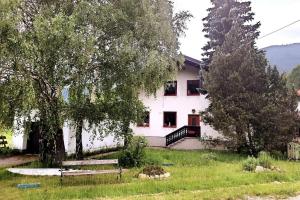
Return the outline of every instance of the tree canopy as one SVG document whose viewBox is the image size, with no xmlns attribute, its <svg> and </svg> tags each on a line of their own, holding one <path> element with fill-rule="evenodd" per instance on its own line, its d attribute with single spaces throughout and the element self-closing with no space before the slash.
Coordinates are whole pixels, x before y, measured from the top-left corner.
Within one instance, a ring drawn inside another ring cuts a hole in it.
<svg viewBox="0 0 300 200">
<path fill-rule="evenodd" d="M 224 43 L 226 34 L 231 30 L 237 19 L 240 23 L 240 31 L 244 34 L 241 39 L 252 37 L 253 40 L 258 37 L 259 33 L 258 29 L 260 26 L 260 22 L 255 23 L 251 23 L 254 19 L 254 14 L 251 10 L 251 1 L 227 0 L 211 0 L 212 7 L 207 9 L 208 15 L 203 19 L 204 25 L 203 33 L 205 31 L 205 36 L 208 40 L 207 44 L 202 48 L 204 52 L 202 55 L 203 59 L 204 69 L 208 70 L 210 64 L 215 51 L 220 46 Z"/>
<path fill-rule="evenodd" d="M 145 0 L 103 1 L 92 0 L 73 1 L 26 0 L 22 1 L 5 1 L 5 5 L 12 9 L 4 13 L 0 25 L 4 24 L 1 34 L 6 33 L 8 37 L 1 37 L 1 45 L 8 47 L 1 51 L 1 72 L 8 68 L 11 74 L 5 73 L 2 77 L 7 77 L 10 82 L 16 80 L 16 88 L 22 90 L 20 98 L 27 105 L 5 110 L 13 112 L 18 116 L 30 113 L 33 109 L 37 109 L 42 128 L 42 141 L 43 151 L 41 155 L 44 162 L 57 163 L 61 159 L 56 156 L 64 151 L 62 139 L 62 126 L 66 119 L 74 121 L 79 135 L 82 130 L 83 120 L 99 125 L 108 120 L 113 123 L 111 127 L 115 129 L 136 121 L 140 117 L 143 106 L 138 98 L 138 94 L 142 89 L 151 94 L 176 72 L 180 58 L 178 39 L 185 29 L 185 22 L 190 16 L 188 12 L 173 13 L 173 7 L 171 2 L 162 0 L 157 1 Z M 63 98 L 62 92 L 68 90 L 68 98 Z M 4 100 L 5 106 L 9 105 L 8 101 Z M 0 87 L 6 89 L 5 84 Z M 18 99 L 10 96 L 14 101 Z M 9 21 L 12 16 L 15 20 Z M 12 91 L 7 94 L 10 94 L 18 91 Z M 6 116 L 11 114 L 2 114 Z"/>
</svg>

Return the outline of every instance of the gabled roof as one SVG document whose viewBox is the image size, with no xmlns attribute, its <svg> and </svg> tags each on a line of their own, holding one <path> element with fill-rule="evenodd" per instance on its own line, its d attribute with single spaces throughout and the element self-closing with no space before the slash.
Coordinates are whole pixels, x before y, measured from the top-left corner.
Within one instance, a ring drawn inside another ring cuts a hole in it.
<svg viewBox="0 0 300 200">
<path fill-rule="evenodd" d="M 184 63 L 188 65 L 190 65 L 199 69 L 200 69 L 201 63 L 202 62 L 198 60 L 188 56 L 184 55 L 185 61 Z"/>
</svg>

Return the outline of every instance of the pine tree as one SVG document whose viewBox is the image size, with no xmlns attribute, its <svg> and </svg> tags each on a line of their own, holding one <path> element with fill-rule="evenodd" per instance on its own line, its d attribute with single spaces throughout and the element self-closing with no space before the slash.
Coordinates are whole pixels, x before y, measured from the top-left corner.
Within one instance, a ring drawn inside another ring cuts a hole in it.
<svg viewBox="0 0 300 200">
<path fill-rule="evenodd" d="M 254 118 L 255 110 L 259 110 L 261 106 L 260 104 L 263 92 L 265 89 L 265 72 L 266 60 L 262 52 L 260 52 L 254 47 L 254 43 L 251 37 L 244 39 L 244 43 L 238 42 L 236 41 L 243 41 L 244 37 L 241 24 L 236 21 L 236 23 L 225 37 L 225 40 L 222 46 L 218 48 L 213 58 L 210 69 L 206 76 L 205 87 L 208 91 L 211 104 L 205 117 L 216 129 L 221 131 L 226 137 L 232 138 L 238 147 L 249 143 L 246 141 L 252 141 L 251 134 L 252 133 L 251 120 Z"/>
<path fill-rule="evenodd" d="M 287 81 L 284 74 L 279 73 L 276 67 L 268 66 L 266 71 L 267 79 L 267 89 L 264 98 L 265 104 L 258 114 L 255 123 L 258 127 L 256 127 L 257 133 L 256 131 L 257 144 L 258 148 L 269 151 L 280 151 L 285 152 L 287 143 L 291 141 L 294 138 L 300 123 L 298 114 L 296 110 L 297 106 L 297 97 L 294 89 L 289 89 L 287 85 Z"/>
<path fill-rule="evenodd" d="M 232 28 L 225 37 L 223 45 L 217 49 L 210 65 L 210 70 L 206 74 L 206 79 L 205 86 L 208 91 L 211 104 L 207 111 L 203 113 L 205 121 L 212 125 L 234 144 L 236 149 L 250 154 L 255 155 L 262 150 L 285 150 L 285 145 L 290 141 L 294 134 L 298 118 L 297 118 L 295 97 L 288 89 L 283 76 L 280 76 L 276 68 L 268 67 L 264 53 L 255 47 L 255 42 L 250 34 L 248 38 L 244 38 L 242 26 L 239 20 L 236 20 Z"/>
<path fill-rule="evenodd" d="M 208 9 L 208 16 L 203 19 L 204 23 L 204 27 L 203 32 L 206 32 L 205 36 L 208 40 L 207 44 L 202 48 L 204 52 L 202 55 L 205 57 L 202 60 L 204 65 L 204 69 L 207 70 L 209 69 L 209 64 L 211 63 L 215 50 L 219 47 L 224 43 L 226 34 L 231 30 L 235 20 L 241 21 L 241 27 L 240 31 L 245 35 L 241 39 L 249 38 L 250 34 L 253 40 L 258 37 L 259 33 L 258 28 L 260 27 L 260 23 L 250 24 L 254 19 L 254 14 L 251 10 L 251 1 L 227 0 L 211 0 L 213 7 Z"/>
</svg>

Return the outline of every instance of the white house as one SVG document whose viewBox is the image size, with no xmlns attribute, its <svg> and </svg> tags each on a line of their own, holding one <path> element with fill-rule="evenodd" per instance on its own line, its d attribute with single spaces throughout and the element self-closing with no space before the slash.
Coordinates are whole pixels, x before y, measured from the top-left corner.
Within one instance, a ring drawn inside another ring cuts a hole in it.
<svg viewBox="0 0 300 200">
<path fill-rule="evenodd" d="M 199 78 L 200 61 L 186 56 L 185 65 L 178 73 L 176 77 L 165 84 L 166 85 L 157 91 L 156 96 L 147 96 L 143 93 L 140 94 L 140 98 L 148 110 L 143 123 L 136 125 L 132 124 L 131 127 L 135 135 L 144 136 L 146 137 L 150 146 L 157 146 L 164 147 L 185 138 L 189 138 L 210 137 L 216 137 L 220 135 L 208 125 L 203 124 L 199 115 L 200 111 L 204 111 L 208 107 L 209 103 L 205 95 L 200 95 L 199 90 L 200 85 Z M 14 131 L 13 141 L 15 149 L 26 150 L 30 153 L 38 153 L 39 142 L 38 119 L 32 115 L 30 125 L 30 131 L 26 135 L 23 126 L 15 126 Z M 115 139 L 113 135 L 109 135 L 103 138 L 93 137 L 93 134 L 84 130 L 82 135 L 83 151 L 96 151 L 105 148 L 111 148 L 119 146 L 123 144 L 123 140 Z M 64 141 L 66 152 L 69 154 L 75 153 L 76 140 L 75 137 L 75 129 L 69 122 L 65 122 L 63 129 Z M 192 143 L 187 143 L 191 148 L 198 148 Z M 25 119 L 21 119 L 21 124 L 28 123 Z"/>
<path fill-rule="evenodd" d="M 137 125 L 132 125 L 132 128 L 135 135 L 145 136 L 151 146 L 159 146 L 164 147 L 168 145 L 166 136 L 174 137 L 175 141 L 168 142 L 170 143 L 176 142 L 176 141 L 185 137 L 197 137 L 201 136 L 208 137 L 216 137 L 221 136 L 213 128 L 208 125 L 205 125 L 201 120 L 199 113 L 207 108 L 210 102 L 206 99 L 206 95 L 199 94 L 200 83 L 199 79 L 200 61 L 187 56 L 185 56 L 185 66 L 178 72 L 176 77 L 165 84 L 166 85 L 157 91 L 156 96 L 147 96 L 143 93 L 140 94 L 140 98 L 143 102 L 148 111 L 145 115 L 144 123 Z M 176 134 L 178 135 L 177 131 L 181 132 L 181 136 L 177 137 Z"/>
</svg>

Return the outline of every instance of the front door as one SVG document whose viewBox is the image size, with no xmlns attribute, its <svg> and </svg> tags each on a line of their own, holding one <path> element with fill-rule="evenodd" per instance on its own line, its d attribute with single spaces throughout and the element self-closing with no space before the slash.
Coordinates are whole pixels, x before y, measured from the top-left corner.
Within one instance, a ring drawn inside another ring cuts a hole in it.
<svg viewBox="0 0 300 200">
<path fill-rule="evenodd" d="M 199 137 L 200 135 L 200 116 L 198 115 L 188 115 L 188 127 L 189 125 L 188 132 L 188 137 Z"/>
</svg>

